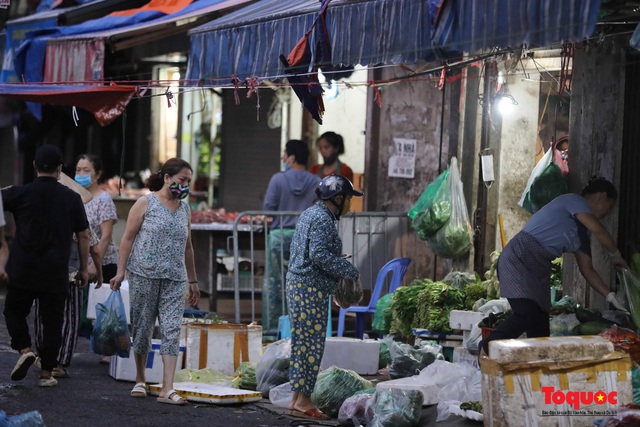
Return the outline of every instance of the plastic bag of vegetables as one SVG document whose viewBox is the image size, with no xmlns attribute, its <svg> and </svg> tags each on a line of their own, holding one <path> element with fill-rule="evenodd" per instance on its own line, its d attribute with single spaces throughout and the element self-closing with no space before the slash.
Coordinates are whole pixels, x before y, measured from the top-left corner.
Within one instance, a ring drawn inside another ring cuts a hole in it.
<svg viewBox="0 0 640 427">
<path fill-rule="evenodd" d="M 416 203 L 407 214 L 412 220 L 412 226 L 417 232 L 420 239 L 425 240 L 437 232 L 448 220 L 451 215 L 451 207 L 449 187 L 447 182 L 449 174 L 449 168 L 443 172 L 430 184 L 429 184 Z"/>
<path fill-rule="evenodd" d="M 105 356 L 111 356 L 116 355 L 123 358 L 128 358 L 130 353 L 131 341 L 125 312 L 125 308 L 120 291 L 121 290 L 112 291 L 104 304 L 100 303 L 96 304 L 96 322 L 90 338 L 90 348 L 93 353 Z"/>
<path fill-rule="evenodd" d="M 383 335 L 388 334 L 391 326 L 392 315 L 391 310 L 391 306 L 393 295 L 393 293 L 389 293 L 379 298 L 376 304 L 376 312 L 375 310 L 372 326 L 373 331 L 379 334 Z"/>
<path fill-rule="evenodd" d="M 432 344 L 427 341 L 415 346 L 398 342 L 391 339 L 382 340 L 388 345 L 391 358 L 391 364 L 389 370 L 389 377 L 392 379 L 404 378 L 419 374 L 421 370 L 433 363 L 436 360 L 444 360 L 441 346 L 435 343 Z"/>
<path fill-rule="evenodd" d="M 558 165 L 552 162 L 542 172 L 533 182 L 529 191 L 529 195 L 532 211 L 532 213 L 535 213 L 555 198 L 568 192 L 567 182 Z"/>
<path fill-rule="evenodd" d="M 354 279 L 342 278 L 333 296 L 334 302 L 340 307 L 344 309 L 349 308 L 350 306 L 358 304 L 363 299 L 363 291 L 361 283 L 359 279 Z"/>
<path fill-rule="evenodd" d="M 358 375 L 356 372 L 339 368 L 335 366 L 331 367 L 319 373 L 314 390 L 311 395 L 312 402 L 324 413 L 332 417 L 337 417 L 340 409 L 345 400 L 353 395 L 358 391 L 364 390 L 372 387 L 372 383 Z"/>
<path fill-rule="evenodd" d="M 272 388 L 289 381 L 289 367 L 291 355 L 291 343 L 290 339 L 284 339 L 276 342 L 266 347 L 264 354 L 257 364 L 255 369 L 256 383 L 256 390 L 262 393 L 265 398 L 269 398 L 269 392 Z"/>
<path fill-rule="evenodd" d="M 640 328 L 640 278 L 629 269 L 619 269 L 617 273 L 620 282 L 624 290 L 630 313 L 633 321 L 636 327 Z"/>
<path fill-rule="evenodd" d="M 472 245 L 472 231 L 463 190 L 463 187 L 458 168 L 457 159 L 453 156 L 449 169 L 451 170 L 448 181 L 451 196 L 451 215 L 445 225 L 441 228 L 432 236 L 427 239 L 427 244 L 435 254 L 441 257 L 452 259 L 459 258 L 469 253 Z"/>
<path fill-rule="evenodd" d="M 357 420 L 360 425 L 366 425 L 370 420 L 366 417 L 365 413 L 368 402 L 372 397 L 374 393 L 359 393 L 346 399 L 340 408 L 338 415 L 338 420 L 341 424 L 348 425 L 352 423 L 356 425 L 353 419 Z"/>
<path fill-rule="evenodd" d="M 247 390 L 251 390 L 255 391 L 257 386 L 256 381 L 256 375 L 255 370 L 256 368 L 256 364 L 252 362 L 242 362 L 236 370 L 234 374 L 235 378 L 233 382 L 234 386 L 240 389 Z"/>
<path fill-rule="evenodd" d="M 394 388 L 377 391 L 369 401 L 366 411 L 366 415 L 372 420 L 366 425 L 369 427 L 409 427 L 418 426 L 421 414 L 424 397 L 421 391 L 415 390 L 406 390 Z"/>
</svg>

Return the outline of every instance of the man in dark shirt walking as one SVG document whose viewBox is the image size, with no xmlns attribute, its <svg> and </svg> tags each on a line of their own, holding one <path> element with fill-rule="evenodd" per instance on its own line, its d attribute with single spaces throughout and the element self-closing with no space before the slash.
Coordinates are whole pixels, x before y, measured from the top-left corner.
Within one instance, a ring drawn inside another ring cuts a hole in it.
<svg viewBox="0 0 640 427">
<path fill-rule="evenodd" d="M 10 187 L 2 191 L 4 208 L 13 214 L 16 225 L 16 235 L 12 241 L 6 269 L 8 282 L 4 313 L 12 348 L 20 352 L 21 356 L 11 374 L 12 381 L 21 381 L 36 358 L 32 346 L 27 319 L 34 301 L 39 300 L 43 329 L 42 345 L 37 349 L 41 362 L 41 373 L 38 385 L 44 387 L 56 386 L 57 382 L 50 373 L 57 364 L 57 357 L 61 343 L 65 299 L 68 292 L 68 265 L 73 234 L 77 237 L 81 265 L 75 279 L 79 286 L 85 286 L 88 280 L 87 265 L 89 254 L 89 230 L 85 210 L 79 195 L 58 182 L 62 167 L 62 154 L 58 147 L 51 145 L 43 145 L 36 152 L 34 161 L 37 177 L 34 182 L 21 186 Z"/>
</svg>

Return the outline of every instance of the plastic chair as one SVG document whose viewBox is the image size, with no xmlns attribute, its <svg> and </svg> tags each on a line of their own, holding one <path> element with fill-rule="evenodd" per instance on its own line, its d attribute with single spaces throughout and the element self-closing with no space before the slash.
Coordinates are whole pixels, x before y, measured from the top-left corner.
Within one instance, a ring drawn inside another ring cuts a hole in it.
<svg viewBox="0 0 640 427">
<path fill-rule="evenodd" d="M 385 279 L 389 272 L 392 272 L 391 284 L 390 282 L 388 293 L 394 292 L 401 284 L 404 276 L 411 261 L 409 258 L 395 258 L 386 263 L 379 271 L 369 304 L 366 306 L 353 306 L 346 309 L 341 308 L 339 313 L 338 330 L 337 335 L 343 337 L 345 316 L 347 312 L 351 312 L 356 313 L 356 337 L 362 339 L 364 332 L 364 316 L 368 313 L 375 313 L 376 309 L 376 304 L 381 294 L 382 289 L 385 283 Z"/>
</svg>

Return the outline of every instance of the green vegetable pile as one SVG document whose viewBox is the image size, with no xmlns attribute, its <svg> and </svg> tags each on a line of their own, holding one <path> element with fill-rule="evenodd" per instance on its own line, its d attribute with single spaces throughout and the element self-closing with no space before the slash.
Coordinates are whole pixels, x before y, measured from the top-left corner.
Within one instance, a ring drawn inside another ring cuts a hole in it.
<svg viewBox="0 0 640 427">
<path fill-rule="evenodd" d="M 393 294 L 390 307 L 391 317 L 391 324 L 389 332 L 407 337 L 412 335 L 412 330 L 418 328 L 441 332 L 450 332 L 449 319 L 451 310 L 469 310 L 478 299 L 486 297 L 485 287 L 479 283 L 468 284 L 463 290 L 442 281 L 434 282 L 428 279 L 416 279 L 408 285 L 398 288 Z"/>
<path fill-rule="evenodd" d="M 477 401 L 467 401 L 469 402 L 464 402 L 460 404 L 460 409 L 465 410 L 471 410 L 477 412 L 482 413 L 483 407 L 482 408 L 482 403 Z"/>
<path fill-rule="evenodd" d="M 441 257 L 449 259 L 456 259 L 468 254 L 472 246 L 471 229 L 469 222 L 450 221 L 432 237 L 428 241 L 429 246 L 435 254 Z"/>
</svg>

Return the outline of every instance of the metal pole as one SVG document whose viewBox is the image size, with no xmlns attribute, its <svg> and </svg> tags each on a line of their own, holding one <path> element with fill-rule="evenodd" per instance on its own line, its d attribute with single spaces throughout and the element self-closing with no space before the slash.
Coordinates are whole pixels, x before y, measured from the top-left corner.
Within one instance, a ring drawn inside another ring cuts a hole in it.
<svg viewBox="0 0 640 427">
<path fill-rule="evenodd" d="M 485 186 L 482 175 L 482 168 L 478 167 L 478 185 L 477 206 L 475 214 L 474 247 L 474 270 L 481 274 L 485 269 L 485 252 L 486 230 L 488 188 Z M 492 124 L 492 120 L 491 116 L 493 97 L 497 88 L 497 75 L 498 77 L 497 63 L 493 60 L 485 60 L 484 85 L 482 100 L 482 123 L 480 151 L 490 148 L 490 136 Z"/>
</svg>

